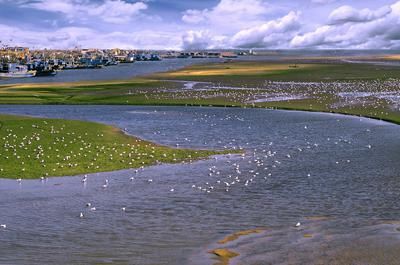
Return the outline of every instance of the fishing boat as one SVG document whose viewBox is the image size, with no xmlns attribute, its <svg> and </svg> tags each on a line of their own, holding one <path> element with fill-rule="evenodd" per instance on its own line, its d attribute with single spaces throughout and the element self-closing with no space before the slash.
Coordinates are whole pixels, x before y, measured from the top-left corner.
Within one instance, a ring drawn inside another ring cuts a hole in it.
<svg viewBox="0 0 400 265">
<path fill-rule="evenodd" d="M 37 70 L 35 77 L 50 76 L 55 76 L 57 73 L 58 72 L 53 69 L 45 69 L 41 70 Z"/>
<path fill-rule="evenodd" d="M 12 63 L 8 63 L 6 64 L 2 64 L 0 68 L 0 78 L 24 78 L 33 77 L 36 75 L 36 71 L 28 71 L 28 67 L 24 65 L 21 65 Z"/>
<path fill-rule="evenodd" d="M 35 77 L 49 76 L 53 76 L 57 74 L 57 70 L 56 72 L 52 67 L 46 66 L 40 66 L 36 68 L 36 73 Z"/>
</svg>

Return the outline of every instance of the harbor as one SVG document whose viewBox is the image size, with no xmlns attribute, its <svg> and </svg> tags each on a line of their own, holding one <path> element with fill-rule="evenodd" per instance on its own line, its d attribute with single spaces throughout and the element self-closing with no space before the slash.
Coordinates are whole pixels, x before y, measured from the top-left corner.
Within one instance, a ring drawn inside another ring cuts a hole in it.
<svg viewBox="0 0 400 265">
<path fill-rule="evenodd" d="M 139 62 L 160 62 L 164 60 L 172 60 L 172 63 L 166 63 L 166 65 L 172 65 L 176 64 L 184 66 L 192 64 L 193 59 L 196 63 L 200 63 L 205 60 L 210 61 L 238 58 L 239 55 L 247 55 L 247 53 L 241 52 L 221 52 L 199 51 L 191 52 L 169 51 L 151 51 L 112 49 L 79 49 L 79 48 L 67 50 L 31 50 L 25 47 L 15 47 L 3 46 L 0 50 L 0 84 L 20 82 L 22 78 L 41 77 L 52 77 L 57 75 L 61 72 L 69 70 L 96 70 L 111 67 L 130 65 Z M 91 73 L 85 71 L 86 79 L 79 78 L 75 81 L 89 80 L 97 80 L 91 78 Z M 111 79 L 128 78 L 136 76 L 133 72 L 131 76 L 106 76 Z M 174 67 L 165 69 L 161 66 L 160 71 L 175 69 Z M 190 62 L 178 63 L 177 59 Z M 6 79 L 19 79 L 10 81 Z M 52 80 L 39 80 L 48 82 Z M 139 69 L 138 73 L 143 73 Z M 64 80 L 67 81 L 74 81 L 76 80 Z M 122 70 L 121 66 L 118 71 Z M 78 74 L 74 71 L 74 75 Z M 103 75 L 102 71 L 99 75 Z M 103 80 L 107 79 L 99 78 Z"/>
</svg>

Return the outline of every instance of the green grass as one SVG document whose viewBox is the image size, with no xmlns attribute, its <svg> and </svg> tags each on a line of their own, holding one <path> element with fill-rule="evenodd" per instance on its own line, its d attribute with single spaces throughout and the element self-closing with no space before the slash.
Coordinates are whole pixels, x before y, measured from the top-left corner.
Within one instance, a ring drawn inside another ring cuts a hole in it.
<svg viewBox="0 0 400 265">
<path fill-rule="evenodd" d="M 227 153 L 226 151 L 196 150 L 178 149 L 159 145 L 126 135 L 117 128 L 97 123 L 69 120 L 36 118 L 4 115 L 0 115 L 0 178 L 15 178 L 32 179 L 41 177 L 75 175 L 87 173 L 110 171 L 152 165 L 158 163 L 174 163 L 205 158 L 213 155 Z"/>
</svg>

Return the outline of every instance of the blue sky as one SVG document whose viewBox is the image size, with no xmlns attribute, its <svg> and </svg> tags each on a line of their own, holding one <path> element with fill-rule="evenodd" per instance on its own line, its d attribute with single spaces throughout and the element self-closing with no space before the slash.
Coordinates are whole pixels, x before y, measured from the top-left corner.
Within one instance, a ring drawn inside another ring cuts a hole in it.
<svg viewBox="0 0 400 265">
<path fill-rule="evenodd" d="M 0 0 L 0 39 L 4 44 L 27 46 L 31 48 L 71 48 L 75 47 L 92 48 L 177 49 L 250 48 L 285 49 L 324 49 L 328 48 L 351 49 L 400 49 L 400 1 L 392 0 L 366 0 L 362 1 L 336 0 L 268 0 L 112 0 Z"/>
</svg>

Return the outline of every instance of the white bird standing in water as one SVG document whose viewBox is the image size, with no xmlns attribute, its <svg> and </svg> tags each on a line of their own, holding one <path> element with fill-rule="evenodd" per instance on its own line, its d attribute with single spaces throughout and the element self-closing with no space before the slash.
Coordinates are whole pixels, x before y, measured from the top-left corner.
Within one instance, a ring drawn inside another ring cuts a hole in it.
<svg viewBox="0 0 400 265">
<path fill-rule="evenodd" d="M 5 224 L 0 224 L 0 228 L 5 229 L 7 228 L 7 225 Z"/>
<path fill-rule="evenodd" d="M 295 227 L 300 227 L 301 225 L 301 223 L 299 222 L 297 223 L 296 223 Z"/>
<path fill-rule="evenodd" d="M 102 187 L 105 188 L 109 187 L 108 186 L 108 180 L 106 179 Z"/>
</svg>

